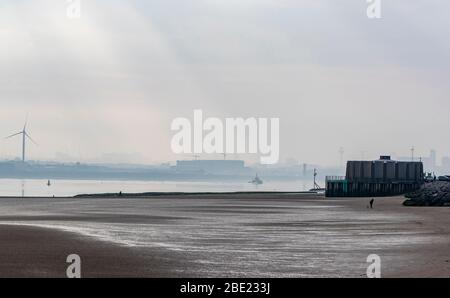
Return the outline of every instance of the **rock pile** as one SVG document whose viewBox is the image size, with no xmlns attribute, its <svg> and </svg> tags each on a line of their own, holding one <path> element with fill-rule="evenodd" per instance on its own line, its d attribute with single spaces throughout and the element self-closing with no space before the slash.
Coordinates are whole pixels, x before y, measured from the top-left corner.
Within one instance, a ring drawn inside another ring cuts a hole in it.
<svg viewBox="0 0 450 298">
<path fill-rule="evenodd" d="M 402 204 L 405 206 L 450 206 L 450 182 L 444 181 L 436 181 L 434 182 L 425 183 L 421 188 L 421 189 L 411 193 L 405 195 L 406 198 L 409 198 Z"/>
</svg>

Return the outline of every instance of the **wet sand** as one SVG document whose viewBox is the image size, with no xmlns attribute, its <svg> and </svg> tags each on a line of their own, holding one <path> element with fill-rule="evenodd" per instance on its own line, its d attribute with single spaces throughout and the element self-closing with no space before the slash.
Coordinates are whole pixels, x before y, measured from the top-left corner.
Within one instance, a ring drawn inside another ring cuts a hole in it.
<svg viewBox="0 0 450 298">
<path fill-rule="evenodd" d="M 56 230 L 26 226 L 16 226 L 0 225 L 0 278 L 65 278 L 67 268 L 70 264 L 66 263 L 67 256 L 76 253 L 81 257 L 81 273 L 83 278 L 110 277 L 138 278 L 143 277 L 176 277 L 175 273 L 171 272 L 171 268 L 178 266 L 177 262 L 173 255 L 169 256 L 165 251 L 155 249 L 144 251 L 111 244 L 75 234 Z"/>
<path fill-rule="evenodd" d="M 412 243 L 403 247 L 390 250 L 385 250 L 380 253 L 382 260 L 382 276 L 389 278 L 450 278 L 450 208 L 442 207 L 406 207 L 402 205 L 405 197 L 394 197 L 392 198 L 376 198 L 373 210 L 368 212 L 391 214 L 395 216 L 401 216 L 406 219 L 405 223 L 393 225 L 387 228 L 392 233 L 396 233 L 402 231 L 406 231 L 412 235 L 422 235 L 426 240 L 423 244 Z M 356 198 L 343 200 L 341 204 L 347 205 L 353 209 L 363 212 L 367 211 L 367 207 L 361 202 L 369 202 L 367 198 Z"/>
<path fill-rule="evenodd" d="M 239 269 L 225 266 L 228 260 L 213 265 L 202 251 L 191 249 L 172 250 L 161 247 L 132 247 L 98 239 L 77 233 L 42 227 L 7 225 L 12 222 L 30 225 L 41 221 L 74 222 L 101 222 L 113 224 L 117 221 L 134 224 L 144 223 L 158 228 L 178 219 L 174 216 L 153 216 L 93 213 L 91 209 L 64 215 L 28 213 L 0 215 L 0 277 L 65 277 L 67 255 L 75 253 L 82 257 L 82 277 L 268 277 L 275 272 L 289 273 L 289 277 L 364 277 L 367 265 L 364 258 L 373 253 L 379 254 L 382 260 L 382 277 L 450 277 L 450 208 L 422 207 L 405 207 L 401 205 L 404 198 L 376 198 L 373 210 L 367 208 L 369 199 L 364 198 L 330 199 L 308 194 L 279 194 L 219 195 L 193 196 L 140 199 L 141 204 L 152 206 L 157 203 L 164 208 L 179 208 L 179 214 L 188 216 L 193 209 L 218 219 L 232 216 L 242 221 L 242 227 L 252 226 L 262 239 L 273 227 L 279 228 L 280 239 L 271 239 L 266 249 L 258 243 L 239 240 L 226 229 L 212 240 L 200 238 L 192 240 L 207 252 L 208 248 L 221 243 L 239 249 L 234 257 L 239 258 L 239 254 L 249 248 L 258 252 L 274 250 L 299 236 L 317 231 L 326 231 L 330 234 L 324 237 L 325 241 L 314 243 L 314 236 L 306 249 L 286 246 L 287 254 L 297 255 L 305 249 L 305 256 L 316 257 L 314 267 L 299 265 L 295 267 L 286 266 L 290 261 L 285 255 L 269 254 L 270 258 L 254 259 L 262 264 L 248 262 Z M 295 210 L 323 207 L 332 214 L 325 220 L 296 221 L 284 219 L 288 214 L 296 216 Z M 37 204 L 51 204 L 50 199 L 26 199 L 17 210 L 35 209 Z M 397 235 L 411 241 L 389 244 Z M 0 208 L 13 202 L 18 199 L 0 199 Z M 261 217 L 251 223 L 244 222 L 247 217 Z M 222 252 L 213 255 L 218 258 L 231 258 Z M 346 248 L 340 247 L 341 243 L 350 245 L 354 241 L 354 247 Z M 181 199 L 188 204 L 182 208 L 177 206 Z M 58 199 L 58 204 L 66 204 L 67 199 Z M 333 217 L 333 210 L 339 210 L 340 216 Z M 374 242 L 367 246 L 362 244 L 366 240 Z M 283 233 L 289 234 L 289 238 L 281 238 Z M 104 203 L 110 205 L 119 200 L 109 201 Z M 119 204 L 128 204 L 125 198 Z M 345 218 L 346 213 L 356 216 Z M 396 220 L 383 221 L 383 217 Z M 336 209 L 327 209 L 332 204 Z M 199 199 L 202 204 L 194 205 Z M 45 209 L 45 205 L 38 205 Z"/>
</svg>

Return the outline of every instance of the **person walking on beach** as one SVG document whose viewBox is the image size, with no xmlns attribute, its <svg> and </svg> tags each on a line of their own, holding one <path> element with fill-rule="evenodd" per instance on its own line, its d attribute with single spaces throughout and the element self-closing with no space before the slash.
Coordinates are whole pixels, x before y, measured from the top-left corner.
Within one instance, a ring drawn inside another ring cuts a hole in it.
<svg viewBox="0 0 450 298">
<path fill-rule="evenodd" d="M 372 198 L 369 203 L 370 205 L 370 209 L 374 209 L 373 208 L 374 199 Z"/>
</svg>

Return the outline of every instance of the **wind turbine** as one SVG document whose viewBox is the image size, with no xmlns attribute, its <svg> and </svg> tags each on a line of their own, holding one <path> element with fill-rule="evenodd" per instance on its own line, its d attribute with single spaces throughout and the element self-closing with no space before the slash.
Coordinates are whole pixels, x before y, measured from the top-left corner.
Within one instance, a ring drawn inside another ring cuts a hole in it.
<svg viewBox="0 0 450 298">
<path fill-rule="evenodd" d="M 23 130 L 17 133 L 11 135 L 5 138 L 6 139 L 8 139 L 18 135 L 22 135 L 22 161 L 25 162 L 26 141 L 27 138 L 32 141 L 36 146 L 37 144 L 29 135 L 26 130 L 27 128 L 28 119 L 27 119 L 23 128 Z"/>
</svg>

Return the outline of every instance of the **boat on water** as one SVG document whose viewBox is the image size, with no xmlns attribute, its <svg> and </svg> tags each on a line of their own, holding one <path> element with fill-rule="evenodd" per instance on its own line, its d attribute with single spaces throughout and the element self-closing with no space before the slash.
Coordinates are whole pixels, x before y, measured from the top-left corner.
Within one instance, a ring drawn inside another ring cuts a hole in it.
<svg viewBox="0 0 450 298">
<path fill-rule="evenodd" d="M 259 185 L 263 184 L 263 181 L 259 178 L 257 174 L 256 174 L 255 178 L 251 181 L 248 182 L 255 185 Z"/>
</svg>

